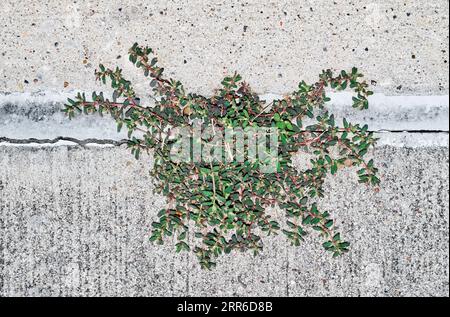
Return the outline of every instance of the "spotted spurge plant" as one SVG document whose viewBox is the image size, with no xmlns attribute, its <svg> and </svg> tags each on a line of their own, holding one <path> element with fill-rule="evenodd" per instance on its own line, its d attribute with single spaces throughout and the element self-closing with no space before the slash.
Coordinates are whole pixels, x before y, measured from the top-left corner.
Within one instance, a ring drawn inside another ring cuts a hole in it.
<svg viewBox="0 0 450 317">
<path fill-rule="evenodd" d="M 368 98 L 372 93 L 357 68 L 336 73 L 330 70 L 324 71 L 315 84 L 300 83 L 297 90 L 281 99 L 267 104 L 256 95 L 238 74 L 225 78 L 220 89 L 210 98 L 187 92 L 179 81 L 164 77 L 164 69 L 160 67 L 152 49 L 134 44 L 129 52 L 129 60 L 148 77 L 155 105 L 142 105 L 130 81 L 124 79 L 121 68 L 109 69 L 101 65 L 96 72 L 96 78 L 105 84 L 109 82 L 114 92 L 111 98 L 106 98 L 103 93 L 93 93 L 91 99 L 80 93 L 73 99 L 69 99 L 63 111 L 71 118 L 80 113 L 91 114 L 110 114 L 116 122 L 119 132 L 124 126 L 128 131 L 128 146 L 138 160 L 142 151 L 153 150 L 154 164 L 152 175 L 157 181 L 156 190 L 167 197 L 167 207 L 157 213 L 157 221 L 153 222 L 150 240 L 160 244 L 168 237 L 176 239 L 176 251 L 191 251 L 196 254 L 203 269 L 215 267 L 217 256 L 237 250 L 250 250 L 257 254 L 263 249 L 262 236 L 282 232 L 293 245 L 299 246 L 309 231 L 315 231 L 324 238 L 323 247 L 335 257 L 349 251 L 349 243 L 342 239 L 329 212 L 319 210 L 317 201 L 324 196 L 324 181 L 327 175 L 334 175 L 342 168 L 356 166 L 360 183 L 376 186 L 380 183 L 373 160 L 365 160 L 366 155 L 376 140 L 366 125 L 353 124 L 344 119 L 341 125 L 336 124 L 334 115 L 329 113 L 326 108 L 328 90 L 350 90 L 354 92 L 353 107 L 362 110 L 369 108 Z M 170 154 L 176 141 L 172 132 L 179 127 L 192 128 L 195 120 L 214 125 L 217 134 L 228 128 L 275 127 L 278 132 L 278 146 L 276 169 L 270 173 L 261 173 L 261 160 L 247 160 L 242 162 L 204 161 L 187 160 L 183 162 L 173 160 Z M 292 166 L 292 156 L 298 152 L 307 153 L 311 157 L 309 166 L 302 173 Z M 286 213 L 283 222 L 275 220 L 265 209 L 277 205 Z"/>
</svg>

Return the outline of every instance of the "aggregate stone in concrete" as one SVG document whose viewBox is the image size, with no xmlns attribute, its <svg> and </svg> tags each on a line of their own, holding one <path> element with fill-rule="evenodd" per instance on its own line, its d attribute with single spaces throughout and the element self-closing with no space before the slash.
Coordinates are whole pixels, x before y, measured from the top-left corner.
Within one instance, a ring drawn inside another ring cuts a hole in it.
<svg viewBox="0 0 450 317">
<path fill-rule="evenodd" d="M 322 209 L 332 211 L 344 237 L 352 243 L 351 253 L 335 260 L 322 250 L 320 240 L 313 233 L 300 248 L 291 247 L 282 236 L 265 238 L 265 251 L 257 257 L 244 253 L 235 253 L 221 258 L 216 269 L 209 272 L 200 269 L 193 254 L 175 254 L 173 240 L 162 246 L 152 245 L 148 240 L 151 224 L 158 210 L 164 206 L 164 198 L 152 193 L 153 183 L 147 172 L 153 162 L 150 156 L 136 162 L 124 147 L 28 147 L 0 146 L 0 296 L 182 296 L 216 296 L 224 295 L 237 296 L 448 296 L 449 290 L 449 158 L 448 147 L 403 148 L 388 146 L 378 146 L 373 154 L 380 169 L 382 184 L 379 192 L 358 184 L 354 171 L 344 171 L 327 181 L 328 195 L 321 203 Z"/>
<path fill-rule="evenodd" d="M 99 62 L 112 66 L 118 65 L 124 68 L 125 74 L 135 82 L 138 91 L 148 91 L 148 85 L 127 60 L 128 49 L 136 41 L 156 48 L 161 63 L 166 69 L 168 75 L 181 80 L 189 90 L 197 93 L 210 94 L 218 86 L 225 75 L 238 70 L 259 94 L 269 92 L 283 94 L 294 90 L 302 79 L 313 83 L 324 68 L 346 69 L 357 66 L 372 80 L 376 91 L 391 94 L 448 94 L 449 83 L 448 48 L 449 1 L 443 0 L 430 1 L 362 0 L 333 1 L 325 0 L 257 0 L 244 2 L 236 0 L 225 1 L 221 0 L 172 0 L 108 0 L 86 1 L 51 0 L 47 1 L 33 0 L 21 1 L 5 0 L 0 9 L 0 92 L 80 90 L 89 91 L 95 88 L 93 73 Z"/>
</svg>

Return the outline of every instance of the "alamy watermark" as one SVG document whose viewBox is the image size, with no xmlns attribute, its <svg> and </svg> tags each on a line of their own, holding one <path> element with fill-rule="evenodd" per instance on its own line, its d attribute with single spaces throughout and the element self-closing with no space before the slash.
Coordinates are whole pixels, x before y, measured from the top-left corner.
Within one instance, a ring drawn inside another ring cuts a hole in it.
<svg viewBox="0 0 450 317">
<path fill-rule="evenodd" d="M 225 128 L 211 124 L 206 124 L 200 120 L 195 120 L 191 126 L 176 128 L 172 130 L 170 138 L 177 141 L 171 146 L 170 159 L 173 161 L 179 163 L 183 162 L 187 163 L 191 162 L 198 163 L 220 163 L 227 164 L 235 162 L 242 163 L 246 162 L 255 163 L 259 166 L 259 170 L 263 173 L 273 173 L 277 171 L 278 163 L 279 135 L 277 127 L 267 127 Z"/>
</svg>

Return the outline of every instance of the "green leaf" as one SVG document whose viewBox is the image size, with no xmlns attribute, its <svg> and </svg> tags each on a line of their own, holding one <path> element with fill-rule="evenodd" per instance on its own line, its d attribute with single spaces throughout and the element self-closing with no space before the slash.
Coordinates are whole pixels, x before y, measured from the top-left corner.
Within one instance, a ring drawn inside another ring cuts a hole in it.
<svg viewBox="0 0 450 317">
<path fill-rule="evenodd" d="M 279 121 L 277 122 L 277 126 L 280 130 L 284 130 L 286 126 L 285 127 L 285 123 L 281 121 Z"/>
<path fill-rule="evenodd" d="M 285 125 L 287 129 L 292 131 L 293 130 L 294 130 L 292 123 L 289 121 L 285 121 Z"/>
<path fill-rule="evenodd" d="M 341 240 L 341 238 L 340 233 L 338 233 L 333 236 L 333 241 L 336 241 L 334 242 L 339 241 Z"/>
<path fill-rule="evenodd" d="M 176 252 L 178 253 L 182 251 L 190 251 L 190 248 L 188 244 L 182 241 L 176 244 Z"/>
<path fill-rule="evenodd" d="M 336 162 L 334 162 L 331 166 L 331 174 L 334 175 L 336 174 L 338 170 L 338 166 Z"/>
<path fill-rule="evenodd" d="M 202 194 L 206 196 L 207 197 L 211 197 L 215 194 L 211 191 L 202 191 Z"/>
<path fill-rule="evenodd" d="M 135 155 L 135 159 L 138 160 L 140 156 L 140 148 L 137 148 L 134 153 Z"/>
</svg>

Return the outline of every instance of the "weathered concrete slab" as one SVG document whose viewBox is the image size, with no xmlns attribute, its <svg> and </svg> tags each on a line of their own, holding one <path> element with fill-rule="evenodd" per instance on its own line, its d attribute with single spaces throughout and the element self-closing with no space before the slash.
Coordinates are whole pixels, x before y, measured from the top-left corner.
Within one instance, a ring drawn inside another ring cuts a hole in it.
<svg viewBox="0 0 450 317">
<path fill-rule="evenodd" d="M 172 0 L 99 0 L 95 1 L 27 0 L 26 4 L 12 0 L 5 0 L 0 9 L 0 91 L 11 92 L 75 89 L 90 91 L 95 87 L 92 72 L 101 61 L 109 65 L 122 65 L 141 91 L 147 91 L 148 87 L 127 60 L 127 51 L 135 41 L 150 45 L 157 49 L 168 74 L 184 82 L 188 89 L 198 93 L 209 94 L 217 87 L 224 75 L 236 71 L 240 72 L 258 93 L 286 93 L 292 91 L 300 80 L 315 81 L 322 69 L 360 67 L 368 77 L 376 82 L 376 91 L 388 94 L 448 94 L 449 83 L 448 48 L 449 2 L 445 0 L 426 1 L 366 0 L 337 1 L 321 0 L 256 0 L 244 2 L 236 0 L 227 1 L 219 0 Z"/>
<path fill-rule="evenodd" d="M 81 140 L 92 139 L 122 140 L 128 138 L 125 130 L 118 134 L 115 121 L 109 116 L 101 117 L 99 115 L 79 116 L 70 121 L 61 111 L 68 98 L 77 95 L 73 93 L 58 94 L 41 92 L 33 94 L 24 93 L 0 94 L 0 137 L 12 139 L 35 139 L 52 140 L 59 137 L 73 138 Z M 436 96 L 388 96 L 381 94 L 376 94 L 370 98 L 370 108 L 366 111 L 359 111 L 352 108 L 352 95 L 345 93 L 330 93 L 331 101 L 326 108 L 334 114 L 340 123 L 344 117 L 353 123 L 368 124 L 372 131 L 449 131 L 449 100 L 448 95 Z M 268 103 L 275 99 L 282 99 L 279 95 L 268 94 L 260 97 Z M 154 103 L 148 102 L 149 107 Z"/>
<path fill-rule="evenodd" d="M 192 256 L 176 254 L 171 246 L 153 246 L 148 240 L 150 225 L 156 213 L 164 204 L 164 198 L 152 194 L 152 182 L 147 173 L 152 157 L 135 161 L 124 147 L 82 147 L 78 146 L 32 147 L 0 146 L 0 296 L 20 295 L 55 296 L 67 295 L 124 296 L 228 295 L 243 296 L 257 295 L 274 296 L 363 295 L 392 296 L 449 296 L 449 155 L 448 146 L 408 148 L 381 145 L 373 152 L 381 170 L 382 186 L 380 192 L 359 186 L 354 173 L 344 172 L 328 180 L 329 195 L 321 206 L 333 212 L 346 238 L 352 242 L 352 252 L 335 261 L 322 251 L 319 241 L 313 235 L 298 249 L 289 246 L 283 237 L 265 239 L 266 250 L 257 258 L 249 254 L 235 254 L 221 258 L 216 271 L 201 272 Z"/>
<path fill-rule="evenodd" d="M 5 0 L 0 7 L 0 216 L 0 296 L 176 296 L 181 295 L 288 296 L 449 296 L 449 139 L 448 0 L 422 1 L 368 0 L 348 1 L 306 0 L 203 1 L 125 0 L 72 1 L 58 0 L 21 2 Z M 319 240 L 311 236 L 301 248 L 293 249 L 282 236 L 265 239 L 266 250 L 257 258 L 247 254 L 234 254 L 221 259 L 215 272 L 202 272 L 192 255 L 175 253 L 172 245 L 154 246 L 148 242 L 150 225 L 156 213 L 164 204 L 164 197 L 152 195 L 152 181 L 147 174 L 152 157 L 136 162 L 123 146 L 117 146 L 126 135 L 116 133 L 114 121 L 86 115 L 69 122 L 60 111 L 63 102 L 77 91 L 109 90 L 94 81 L 93 72 L 98 63 L 122 67 L 144 102 L 148 100 L 148 82 L 127 60 L 127 49 L 136 41 L 156 48 L 168 76 L 181 80 L 189 91 L 210 96 L 226 74 L 238 71 L 257 93 L 268 99 L 292 92 L 301 79 L 314 83 L 323 68 L 343 69 L 358 66 L 366 75 L 377 94 L 371 98 L 371 110 L 355 113 L 349 106 L 349 95 L 334 94 L 331 109 L 339 119 L 346 116 L 350 121 L 368 123 L 381 139 L 374 155 L 381 169 L 383 185 L 379 193 L 359 186 L 354 174 L 346 172 L 328 180 L 329 197 L 321 204 L 335 214 L 346 238 L 352 242 L 352 253 L 333 261 L 321 249 Z"/>
</svg>

